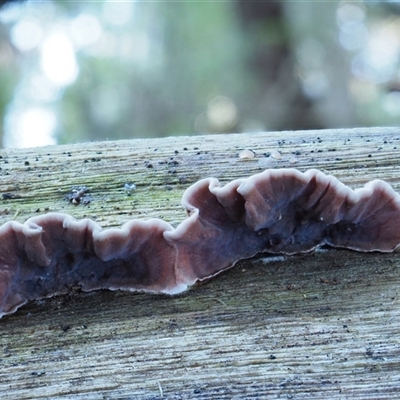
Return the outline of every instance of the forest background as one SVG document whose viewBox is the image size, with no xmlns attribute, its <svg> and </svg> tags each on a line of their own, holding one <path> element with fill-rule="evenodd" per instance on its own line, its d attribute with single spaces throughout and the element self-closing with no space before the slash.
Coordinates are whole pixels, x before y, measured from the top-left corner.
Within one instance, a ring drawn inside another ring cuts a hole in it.
<svg viewBox="0 0 400 400">
<path fill-rule="evenodd" d="M 0 2 L 0 139 L 3 147 L 23 147 L 111 139 L 232 132 L 248 132 L 369 126 L 397 126 L 400 121 L 400 4 L 389 1 L 290 1 L 160 1 L 32 1 Z"/>
</svg>

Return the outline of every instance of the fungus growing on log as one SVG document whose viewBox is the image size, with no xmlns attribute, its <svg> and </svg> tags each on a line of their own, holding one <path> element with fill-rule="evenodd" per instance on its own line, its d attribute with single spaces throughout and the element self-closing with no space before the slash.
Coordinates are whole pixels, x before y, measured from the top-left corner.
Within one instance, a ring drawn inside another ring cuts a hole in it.
<svg viewBox="0 0 400 400">
<path fill-rule="evenodd" d="M 238 260 L 249 258 L 259 253 L 290 254 L 312 251 L 316 246 L 326 245 L 366 252 L 375 251 L 390 252 L 400 245 L 400 196 L 385 181 L 375 180 L 354 191 L 334 178 L 315 169 L 302 173 L 294 169 L 265 170 L 246 179 L 235 180 L 222 187 L 215 178 L 203 179 L 187 189 L 183 196 L 182 202 L 189 216 L 176 228 L 159 219 L 129 221 L 120 228 L 103 229 L 91 219 L 76 220 L 68 214 L 51 213 L 29 219 L 23 224 L 11 220 L 0 227 L 0 316 L 14 312 L 25 302 L 64 293 L 73 288 L 89 291 L 99 289 L 142 291 L 173 294 L 181 292 L 197 281 L 209 278 L 233 266 Z"/>
</svg>

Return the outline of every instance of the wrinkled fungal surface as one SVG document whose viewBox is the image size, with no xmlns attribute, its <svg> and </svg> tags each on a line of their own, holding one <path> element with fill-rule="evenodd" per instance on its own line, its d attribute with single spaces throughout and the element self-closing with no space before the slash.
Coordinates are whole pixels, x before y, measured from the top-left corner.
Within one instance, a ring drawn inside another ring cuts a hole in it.
<svg viewBox="0 0 400 400">
<path fill-rule="evenodd" d="M 199 280 L 207 279 L 232 266 L 239 260 L 251 257 L 258 253 L 291 254 L 310 251 L 317 246 L 327 245 L 361 251 L 391 251 L 400 245 L 400 196 L 385 181 L 375 180 L 354 191 L 333 177 L 314 169 L 303 173 L 293 169 L 267 170 L 249 178 L 235 180 L 222 187 L 215 178 L 202 179 L 186 190 L 181 200 L 189 215 L 176 229 L 160 219 L 133 220 L 118 228 L 104 229 L 90 219 L 76 220 L 68 214 L 51 213 L 29 219 L 23 224 L 11 220 L 0 227 L 0 316 L 11 313 L 28 301 L 52 296 L 76 288 L 86 291 L 105 289 L 175 294 L 183 291 Z"/>
</svg>

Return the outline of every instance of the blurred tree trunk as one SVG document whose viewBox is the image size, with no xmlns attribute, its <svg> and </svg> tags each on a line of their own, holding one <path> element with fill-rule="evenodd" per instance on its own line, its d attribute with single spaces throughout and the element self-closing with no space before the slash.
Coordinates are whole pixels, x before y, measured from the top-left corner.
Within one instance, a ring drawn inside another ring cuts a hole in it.
<svg viewBox="0 0 400 400">
<path fill-rule="evenodd" d="M 320 3 L 302 2 L 283 2 L 284 13 L 290 39 L 292 55 L 297 55 L 297 79 L 302 80 L 303 86 L 307 87 L 307 79 L 311 90 L 310 96 L 311 106 L 309 112 L 325 127 L 347 127 L 356 125 L 357 118 L 353 104 L 348 93 L 351 76 L 351 69 L 349 65 L 349 60 L 344 49 L 339 44 L 337 38 L 338 29 L 336 15 L 339 3 L 338 1 Z"/>
<path fill-rule="evenodd" d="M 248 68 L 252 70 L 259 85 L 257 97 L 252 103 L 258 105 L 253 114 L 264 115 L 264 122 L 268 129 L 314 129 L 330 127 L 351 126 L 355 124 L 354 111 L 347 94 L 348 77 L 344 71 L 348 71 L 345 54 L 336 41 L 336 16 L 337 2 L 320 4 L 314 3 L 280 2 L 249 2 L 245 0 L 237 0 L 237 8 L 250 50 L 248 56 Z"/>
</svg>

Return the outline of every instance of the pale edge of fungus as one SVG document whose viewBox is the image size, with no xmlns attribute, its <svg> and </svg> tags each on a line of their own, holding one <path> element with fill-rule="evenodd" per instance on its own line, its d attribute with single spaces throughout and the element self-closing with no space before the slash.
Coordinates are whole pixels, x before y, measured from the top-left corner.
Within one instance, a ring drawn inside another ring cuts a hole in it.
<svg viewBox="0 0 400 400">
<path fill-rule="evenodd" d="M 268 170 L 245 179 L 235 180 L 222 187 L 216 178 L 203 179 L 188 188 L 181 201 L 189 216 L 176 228 L 159 219 L 131 220 L 120 228 L 104 229 L 90 219 L 76 220 L 68 214 L 51 213 L 29 219 L 23 224 L 11 220 L 0 227 L 0 316 L 14 312 L 26 302 L 56 295 L 77 287 L 85 291 L 100 289 L 139 291 L 174 294 L 182 292 L 199 280 L 207 279 L 233 266 L 238 260 L 249 258 L 259 253 L 280 254 L 291 254 L 310 251 L 321 245 L 326 245 L 366 252 L 373 251 L 390 252 L 400 245 L 400 196 L 385 181 L 375 180 L 354 191 L 331 176 L 314 169 L 303 173 L 295 169 Z"/>
</svg>

